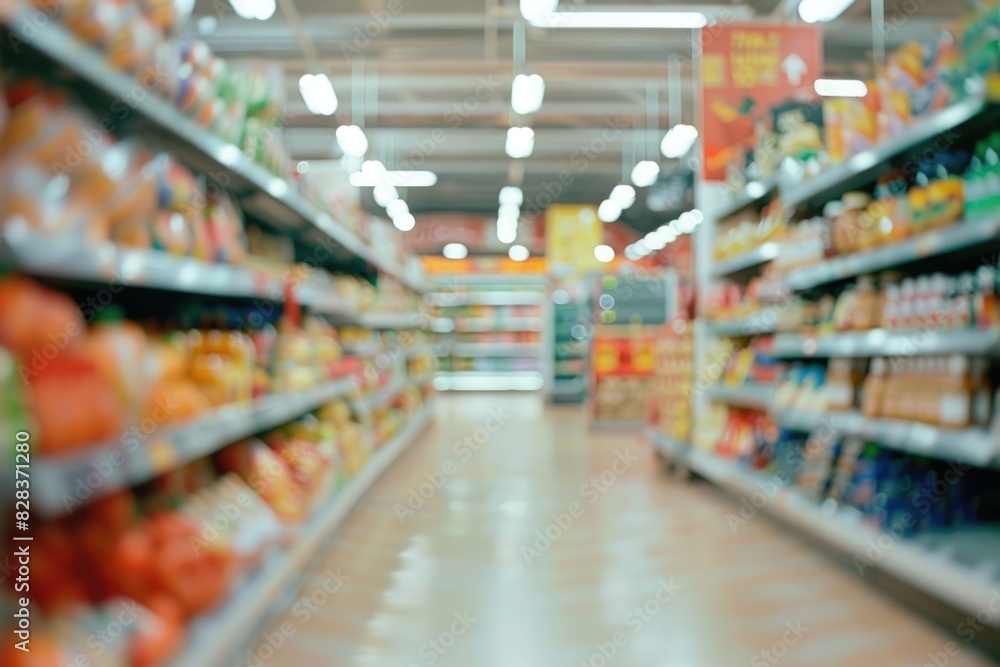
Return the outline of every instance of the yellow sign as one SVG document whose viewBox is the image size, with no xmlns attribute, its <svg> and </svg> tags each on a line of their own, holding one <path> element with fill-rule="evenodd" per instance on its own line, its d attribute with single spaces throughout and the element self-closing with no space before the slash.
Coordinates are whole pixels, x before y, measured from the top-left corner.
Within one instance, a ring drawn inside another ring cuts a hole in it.
<svg viewBox="0 0 1000 667">
<path fill-rule="evenodd" d="M 570 270 L 581 273 L 597 268 L 601 266 L 594 256 L 594 248 L 604 242 L 604 232 L 603 225 L 597 216 L 596 207 L 588 205 L 557 204 L 549 207 L 546 212 L 546 256 L 551 268 L 557 270 Z"/>
</svg>

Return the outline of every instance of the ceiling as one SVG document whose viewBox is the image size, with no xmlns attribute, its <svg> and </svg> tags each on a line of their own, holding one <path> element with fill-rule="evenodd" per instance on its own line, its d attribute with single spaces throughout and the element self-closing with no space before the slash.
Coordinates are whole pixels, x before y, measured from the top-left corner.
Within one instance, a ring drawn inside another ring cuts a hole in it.
<svg viewBox="0 0 1000 667">
<path fill-rule="evenodd" d="M 659 159 L 658 144 L 666 129 L 678 122 L 694 123 L 695 107 L 691 30 L 595 30 L 541 29 L 524 25 L 515 0 L 278 0 L 278 12 L 268 22 L 242 20 L 232 12 L 226 0 L 198 0 L 195 15 L 216 19 L 204 37 L 217 53 L 229 59 L 262 58 L 278 61 L 285 72 L 287 96 L 286 141 L 295 159 L 311 161 L 339 159 L 333 133 L 338 125 L 352 123 L 365 127 L 371 154 L 391 168 L 427 169 L 439 174 L 436 186 L 410 189 L 403 194 L 413 213 L 440 211 L 496 212 L 498 191 L 509 183 L 523 186 L 527 206 L 550 200 L 599 204 L 641 158 Z M 871 0 L 858 0 L 844 16 L 824 28 L 827 76 L 870 76 L 872 72 Z M 794 15 L 798 0 L 753 0 L 680 3 L 674 0 L 634 0 L 630 2 L 562 0 L 561 11 L 693 9 L 730 20 L 779 20 Z M 956 0 L 884 0 L 890 29 L 886 31 L 888 46 L 929 36 L 942 18 L 954 17 L 961 3 Z M 310 115 L 299 95 L 297 82 L 302 73 L 328 72 L 340 102 L 334 117 Z M 541 74 L 547 86 L 541 111 L 523 119 L 512 114 L 509 104 L 512 77 L 520 71 Z M 529 125 L 535 129 L 535 149 L 528 159 L 512 160 L 503 153 L 506 131 L 512 125 Z M 644 230 L 661 222 L 639 204 L 629 211 L 627 221 Z M 363 195 L 367 209 L 378 211 L 368 189 Z M 677 171 L 681 165 L 664 162 L 664 172 Z"/>
</svg>

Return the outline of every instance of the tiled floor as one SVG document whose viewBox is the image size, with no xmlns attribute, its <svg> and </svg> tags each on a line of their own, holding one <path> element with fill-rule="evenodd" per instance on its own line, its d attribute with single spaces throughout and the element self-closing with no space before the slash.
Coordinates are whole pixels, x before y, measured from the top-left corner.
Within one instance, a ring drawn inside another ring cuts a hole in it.
<svg viewBox="0 0 1000 667">
<path fill-rule="evenodd" d="M 298 601 L 262 635 L 273 639 L 233 664 L 267 664 L 281 667 L 346 666 L 411 667 L 713 667 L 783 665 L 794 667 L 983 667 L 994 664 L 961 645 L 955 657 L 945 653 L 950 636 L 940 632 L 766 520 L 756 518 L 734 535 L 725 518 L 732 506 L 726 498 L 704 487 L 665 480 L 638 437 L 589 434 L 581 407 L 546 408 L 537 396 L 441 395 L 435 425 L 374 487 L 342 528 L 324 562 L 301 591 Z M 328 597 L 332 575 L 338 567 L 346 583 Z M 498 429 L 494 420 L 498 409 L 507 419 Z"/>
</svg>

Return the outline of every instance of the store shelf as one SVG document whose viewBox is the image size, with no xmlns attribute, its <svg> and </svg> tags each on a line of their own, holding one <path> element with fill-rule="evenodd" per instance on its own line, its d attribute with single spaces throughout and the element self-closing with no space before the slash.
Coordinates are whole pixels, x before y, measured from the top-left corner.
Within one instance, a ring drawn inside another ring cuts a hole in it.
<svg viewBox="0 0 1000 667">
<path fill-rule="evenodd" d="M 262 567 L 252 573 L 236 588 L 233 596 L 215 613 L 198 619 L 193 626 L 190 639 L 184 651 L 171 663 L 171 667 L 193 667 L 227 664 L 268 618 L 276 602 L 293 587 L 354 507 L 374 483 L 424 431 L 430 422 L 433 408 L 426 404 L 395 437 L 375 453 L 358 474 L 334 494 L 298 532 L 296 541 L 291 549 L 274 553 Z"/>
<path fill-rule="evenodd" d="M 384 351 L 383 344 L 379 341 L 371 341 L 352 345 L 343 345 L 343 352 L 345 355 L 365 358 L 369 358 L 380 354 Z"/>
<path fill-rule="evenodd" d="M 854 156 L 844 163 L 825 170 L 813 179 L 796 184 L 781 184 L 781 199 L 786 206 L 795 207 L 811 202 L 822 203 L 831 196 L 838 194 L 846 188 L 856 187 L 861 179 L 875 180 L 870 177 L 892 160 L 969 121 L 984 111 L 988 105 L 984 97 L 975 96 L 953 105 L 914 125 L 888 141 Z"/>
<path fill-rule="evenodd" d="M 168 102 L 154 94 L 136 95 L 137 83 L 135 78 L 111 68 L 104 55 L 89 47 L 56 22 L 39 12 L 3 5 L 0 9 L 0 23 L 6 32 L 17 37 L 19 43 L 45 56 L 74 78 L 74 83 L 103 96 L 117 100 L 128 100 L 131 125 L 142 127 L 162 141 L 166 141 L 171 152 L 188 165 L 225 184 L 228 189 L 240 195 L 242 209 L 276 226 L 299 231 L 309 228 L 321 233 L 345 251 L 395 278 L 414 291 L 425 291 L 427 286 L 411 277 L 399 266 L 382 258 L 351 231 L 334 221 L 330 215 L 317 211 L 296 193 L 288 181 L 272 174 L 245 156 L 238 146 L 228 143 L 210 131 L 198 125 Z"/>
<path fill-rule="evenodd" d="M 491 372 L 487 371 L 438 372 L 434 379 L 434 388 L 440 391 L 536 391 L 542 389 L 544 382 L 541 373 L 532 371 Z"/>
<path fill-rule="evenodd" d="M 1000 435 L 981 428 L 950 429 L 914 422 L 899 420 L 868 418 L 856 411 L 819 414 L 796 411 L 781 411 L 776 416 L 778 423 L 782 428 L 812 433 L 823 430 L 833 434 L 862 437 L 887 448 L 943 460 L 965 463 L 980 467 L 1000 467 Z"/>
<path fill-rule="evenodd" d="M 976 614 L 987 606 L 998 583 L 998 554 L 994 551 L 985 551 L 978 557 L 973 553 L 958 552 L 946 533 L 935 535 L 947 548 L 927 544 L 926 539 L 902 540 L 863 523 L 859 513 L 849 508 L 822 507 L 790 488 L 766 494 L 768 499 L 761 509 L 769 514 L 819 538 L 840 551 L 913 586 L 965 613 Z M 692 450 L 686 460 L 689 468 L 711 482 L 738 496 L 747 498 L 773 488 L 763 476 L 746 470 L 733 462 L 722 460 L 703 450 Z M 879 559 L 873 563 L 869 554 L 873 544 L 889 544 L 891 548 L 879 548 Z M 993 624 L 1000 628 L 1000 616 L 994 616 Z"/>
<path fill-rule="evenodd" d="M 454 330 L 458 332 L 542 332 L 543 323 L 540 318 L 530 317 L 512 317 L 499 320 L 479 318 L 454 319 Z"/>
<path fill-rule="evenodd" d="M 706 325 L 706 331 L 711 335 L 723 337 L 751 337 L 775 333 L 777 324 L 775 314 L 769 311 L 765 313 L 761 313 L 745 319 L 737 320 L 730 320 L 711 322 Z"/>
<path fill-rule="evenodd" d="M 439 356 L 439 352 L 442 351 L 443 346 L 427 344 L 410 347 L 404 349 L 404 354 L 406 358 L 412 358 L 422 356 Z"/>
<path fill-rule="evenodd" d="M 432 383 L 436 374 L 434 371 L 417 375 L 412 375 L 408 377 L 408 382 L 418 386 L 423 387 Z"/>
<path fill-rule="evenodd" d="M 738 387 L 714 386 L 707 389 L 706 394 L 710 400 L 737 407 L 759 410 L 770 410 L 775 395 L 776 389 L 773 385 L 757 384 L 750 383 Z"/>
<path fill-rule="evenodd" d="M 450 318 L 434 318 L 429 321 L 429 330 L 434 333 L 451 333 L 455 331 L 455 321 Z"/>
<path fill-rule="evenodd" d="M 756 267 L 774 260 L 780 254 L 780 246 L 775 242 L 768 242 L 732 259 L 713 263 L 711 273 L 713 277 L 720 278 L 728 276 Z"/>
<path fill-rule="evenodd" d="M 352 320 L 358 316 L 358 310 L 357 303 L 339 295 L 327 286 L 321 287 L 305 285 L 298 290 L 297 298 L 302 305 L 317 314 L 333 316 L 339 319 Z"/>
<path fill-rule="evenodd" d="M 540 356 L 543 347 L 536 343 L 457 343 L 453 345 L 451 355 L 458 357 L 535 357 Z"/>
<path fill-rule="evenodd" d="M 150 435 L 125 433 L 118 442 L 88 449 L 75 456 L 47 460 L 43 458 L 34 463 L 33 472 L 36 482 L 32 496 L 33 506 L 45 515 L 56 516 L 69 512 L 80 505 L 118 490 L 142 484 L 187 463 L 211 454 L 242 439 L 284 424 L 331 401 L 349 396 L 354 384 L 348 380 L 339 380 L 311 390 L 266 396 L 252 406 L 230 406 L 221 408 L 182 427 Z"/>
<path fill-rule="evenodd" d="M 434 292 L 425 295 L 425 300 L 431 305 L 441 307 L 456 307 L 470 305 L 505 306 L 519 306 L 542 305 L 545 296 L 540 292 Z"/>
<path fill-rule="evenodd" d="M 996 356 L 1000 351 L 1000 330 L 965 330 L 930 332 L 889 332 L 880 329 L 866 332 L 848 333 L 814 337 L 795 334 L 780 334 L 775 337 L 771 356 L 778 358 L 834 358 L 944 355 L 955 354 L 974 356 Z"/>
<path fill-rule="evenodd" d="M 1000 240 L 1000 217 L 980 221 L 963 223 L 944 229 L 932 231 L 896 244 L 832 259 L 815 265 L 790 271 L 783 279 L 784 285 L 794 290 L 803 290 L 859 276 L 870 274 L 936 257 L 975 248 L 979 249 L 985 244 L 997 245 Z"/>
<path fill-rule="evenodd" d="M 776 188 L 778 183 L 775 175 L 764 179 L 747 183 L 740 192 L 727 202 L 724 208 L 713 214 L 716 220 L 723 220 L 758 202 L 767 198 Z"/>
<path fill-rule="evenodd" d="M 431 320 L 426 316 L 418 313 L 401 313 L 397 314 L 385 313 L 364 313 L 358 317 L 357 322 L 359 326 L 372 329 L 385 330 L 427 329 Z"/>
<path fill-rule="evenodd" d="M 117 292 L 124 287 L 139 287 L 192 294 L 241 298 L 260 298 L 283 301 L 283 290 L 280 281 L 269 278 L 264 272 L 248 268 L 223 264 L 212 264 L 189 258 L 176 257 L 160 251 L 121 248 L 109 243 L 88 246 L 68 237 L 45 237 L 19 232 L 13 224 L 0 241 L 0 262 L 35 276 L 105 285 Z"/>
<path fill-rule="evenodd" d="M 669 436 L 656 428 L 648 427 L 643 433 L 647 440 L 652 444 L 656 451 L 673 461 L 679 461 L 683 459 L 691 448 L 689 443 L 679 441 Z"/>
<path fill-rule="evenodd" d="M 385 406 L 397 397 L 406 388 L 406 379 L 397 375 L 391 378 L 387 384 L 368 395 L 354 400 L 353 405 L 358 413 L 366 414 Z"/>
</svg>

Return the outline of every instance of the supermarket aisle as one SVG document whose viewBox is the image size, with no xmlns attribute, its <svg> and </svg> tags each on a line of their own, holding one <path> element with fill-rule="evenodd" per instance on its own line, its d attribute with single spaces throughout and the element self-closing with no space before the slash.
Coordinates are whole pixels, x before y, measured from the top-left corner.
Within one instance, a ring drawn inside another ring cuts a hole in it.
<svg viewBox="0 0 1000 667">
<path fill-rule="evenodd" d="M 633 436 L 589 435 L 580 408 L 548 408 L 534 396 L 441 395 L 436 424 L 373 489 L 345 525 L 323 563 L 302 590 L 296 603 L 262 635 L 287 636 L 276 651 L 258 644 L 257 655 L 271 665 L 546 667 L 616 666 L 627 667 L 709 667 L 783 664 L 805 667 L 949 665 L 953 667 L 984 667 L 993 663 L 965 652 L 953 658 L 942 653 L 950 638 L 878 594 L 766 520 L 754 520 L 734 534 L 725 518 L 733 504 L 705 487 L 670 483 L 661 476 L 644 443 Z M 258 664 L 246 652 L 236 665 Z M 497 429 L 496 415 L 511 417 Z M 419 506 L 419 493 L 429 497 Z"/>
</svg>

